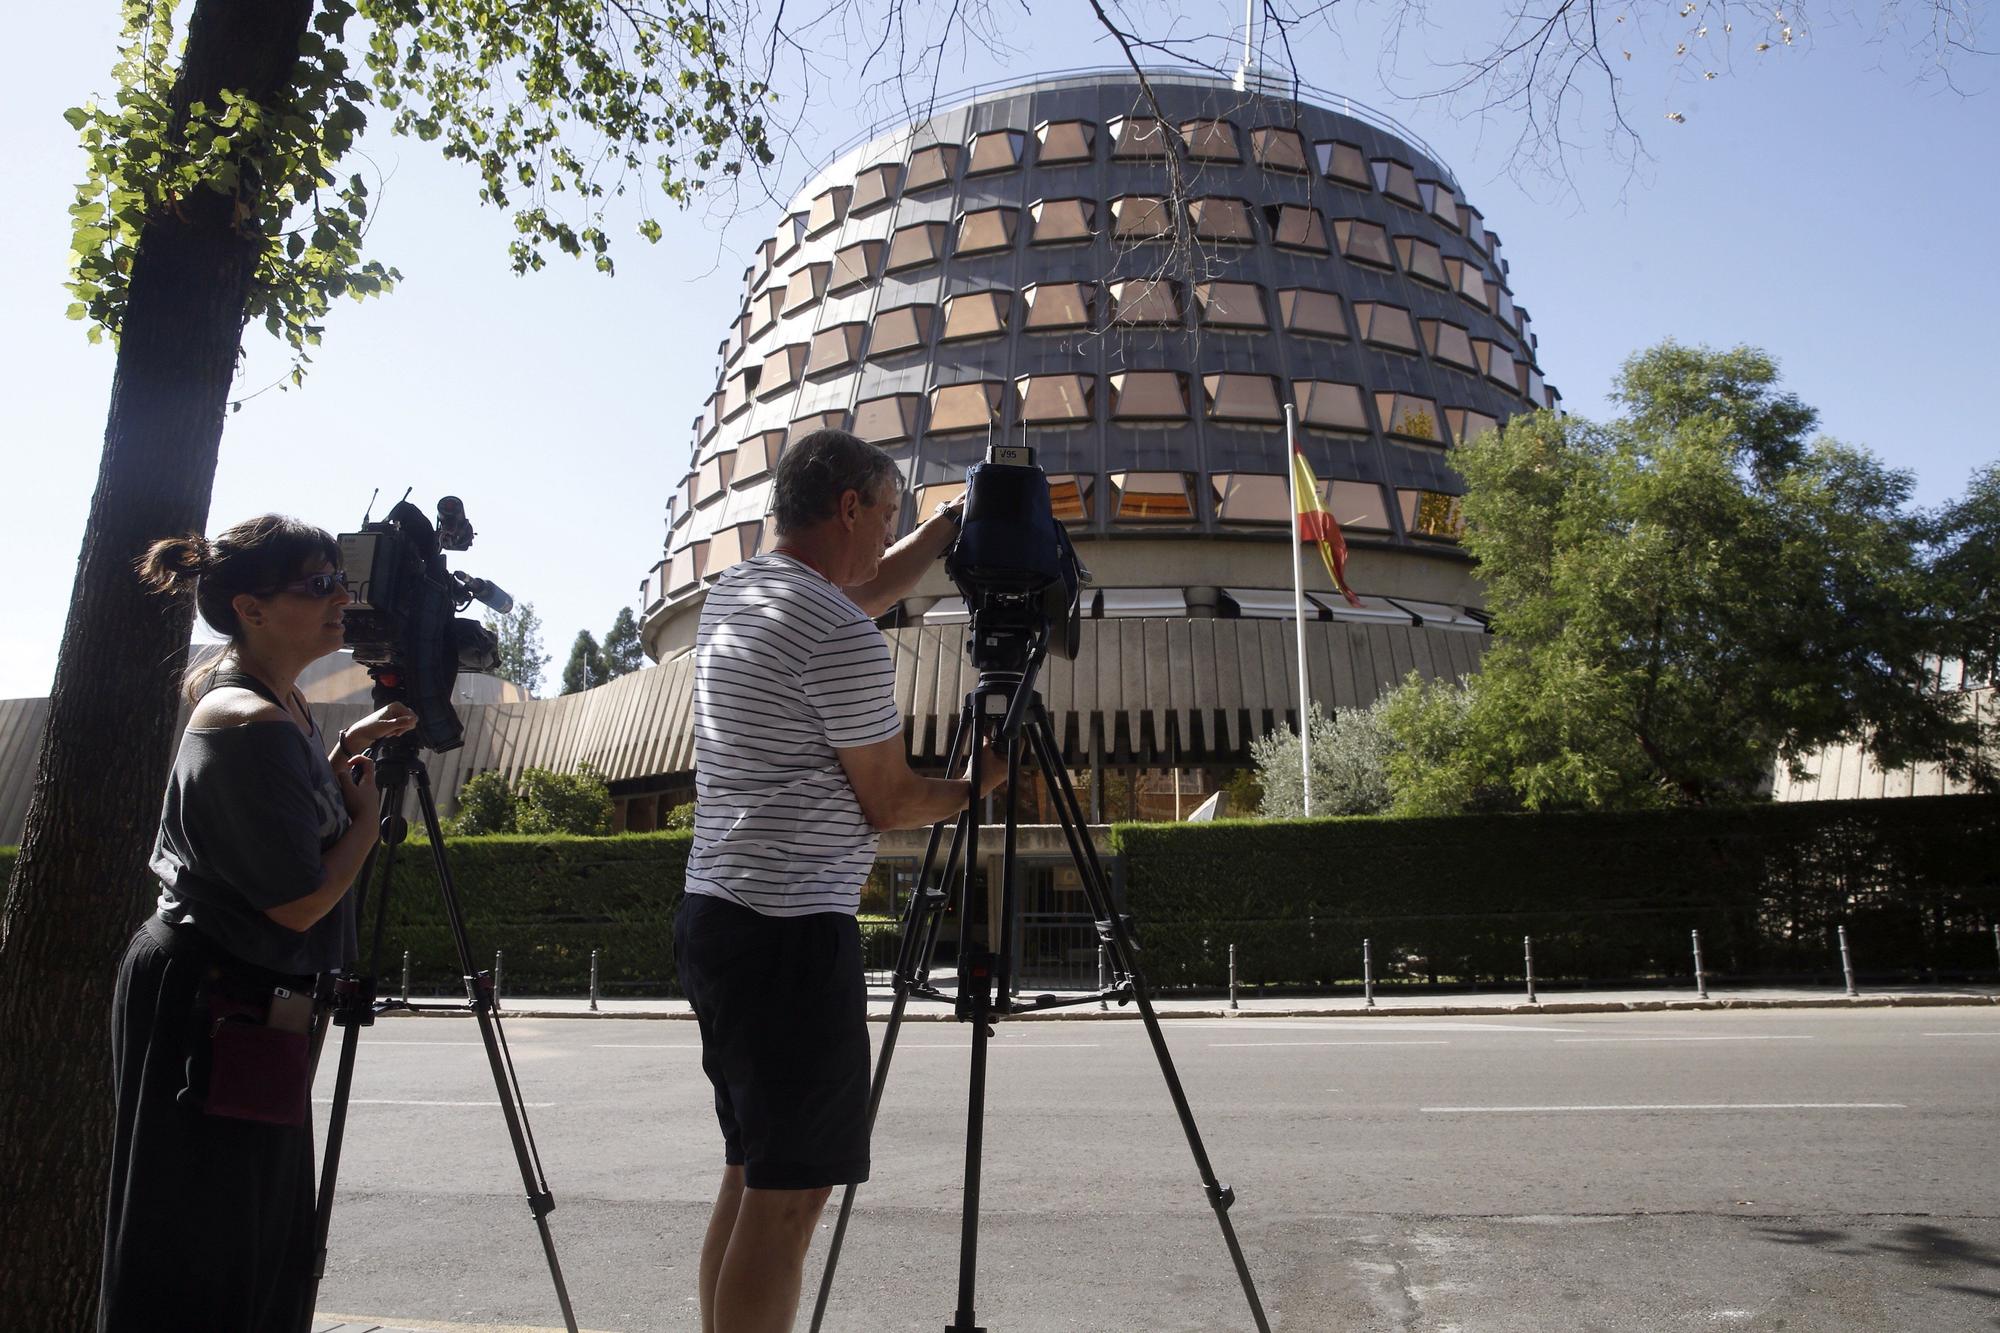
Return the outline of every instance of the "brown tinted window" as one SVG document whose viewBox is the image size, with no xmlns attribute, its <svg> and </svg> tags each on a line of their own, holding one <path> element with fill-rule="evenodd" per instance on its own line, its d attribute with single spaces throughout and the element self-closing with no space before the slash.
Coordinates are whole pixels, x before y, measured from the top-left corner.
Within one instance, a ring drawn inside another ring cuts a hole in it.
<svg viewBox="0 0 2000 1333">
<path fill-rule="evenodd" d="M 1461 446 L 1468 444 L 1490 431 L 1497 429 L 1500 424 L 1497 418 L 1485 413 L 1465 408 L 1447 408 L 1444 412 L 1454 440 Z"/>
<path fill-rule="evenodd" d="M 998 335 L 1006 331 L 1012 298 L 1010 293 L 999 291 L 984 291 L 960 294 L 947 299 L 944 304 L 945 313 L 941 341 L 950 341 Z"/>
<path fill-rule="evenodd" d="M 856 242 L 834 253 L 828 290 L 839 293 L 858 288 L 873 280 L 884 250 L 884 242 L 877 240 Z"/>
<path fill-rule="evenodd" d="M 1421 320 L 1420 325 L 1426 349 L 1435 359 L 1475 372 L 1480 368 L 1473 352 L 1469 335 L 1466 329 L 1448 322 L 1435 320 Z"/>
<path fill-rule="evenodd" d="M 1303 380 L 1294 382 L 1293 393 L 1299 421 L 1305 426 L 1332 431 L 1367 433 L 1370 427 L 1360 388 L 1356 385 L 1335 382 Z"/>
<path fill-rule="evenodd" d="M 1116 497 L 1115 520 L 1162 520 L 1187 522 L 1195 518 L 1191 474 L 1176 472 L 1116 472 L 1109 477 Z"/>
<path fill-rule="evenodd" d="M 710 540 L 705 573 L 719 573 L 741 560 L 743 555 L 739 530 L 733 526 L 717 530 Z"/>
<path fill-rule="evenodd" d="M 940 505 L 954 501 L 964 494 L 966 487 L 963 481 L 922 486 L 914 489 L 916 521 L 920 524 L 928 520 Z"/>
<path fill-rule="evenodd" d="M 1329 178 L 1363 189 L 1371 188 L 1372 182 L 1365 155 L 1358 146 L 1341 141 L 1321 141 L 1314 145 L 1321 172 Z"/>
<path fill-rule="evenodd" d="M 1111 416 L 1115 420 L 1179 420 L 1188 417 L 1187 377 L 1183 373 L 1168 371 L 1132 371 L 1109 375 L 1112 392 Z"/>
<path fill-rule="evenodd" d="M 1052 474 L 1048 478 L 1053 516 L 1060 521 L 1067 523 L 1087 523 L 1092 517 L 1091 503 L 1095 480 L 1093 476 L 1076 474 Z"/>
<path fill-rule="evenodd" d="M 670 591 L 677 591 L 691 586 L 700 578 L 707 551 L 707 542 L 702 542 L 682 549 L 672 557 L 667 574 L 667 585 Z"/>
<path fill-rule="evenodd" d="M 886 273 L 937 262 L 941 257 L 946 225 L 938 221 L 907 225 L 897 229 L 891 237 L 884 268 Z"/>
<path fill-rule="evenodd" d="M 1148 117 L 1118 117 L 1108 124 L 1113 143 L 1112 154 L 1113 158 L 1151 158 L 1167 156 L 1168 150 L 1164 127 L 1158 120 Z"/>
<path fill-rule="evenodd" d="M 1081 374 L 1043 374 L 1018 378 L 1015 383 L 1019 406 L 1019 420 L 1031 424 L 1054 424 L 1091 420 L 1095 377 Z"/>
<path fill-rule="evenodd" d="M 1279 247 L 1323 255 L 1330 251 L 1323 218 L 1317 209 L 1299 205 L 1274 205 L 1266 207 L 1265 213 L 1273 235 L 1273 243 Z"/>
<path fill-rule="evenodd" d="M 795 251 L 804 237 L 809 212 L 797 212 L 789 215 L 780 223 L 775 236 L 774 260 L 782 260 Z"/>
<path fill-rule="evenodd" d="M 1297 131 L 1282 127 L 1259 127 L 1252 130 L 1253 156 L 1264 168 L 1289 172 L 1305 173 L 1308 169 L 1303 142 Z"/>
<path fill-rule="evenodd" d="M 1339 298 L 1333 293 L 1311 289 L 1283 289 L 1278 294 L 1281 321 L 1284 327 L 1295 332 L 1333 338 L 1347 338 L 1347 329 L 1341 311 Z"/>
<path fill-rule="evenodd" d="M 845 429 L 847 420 L 845 411 L 826 411 L 796 419 L 789 423 L 786 433 L 789 441 L 796 441 L 819 429 Z"/>
<path fill-rule="evenodd" d="M 900 163 L 885 163 L 865 170 L 857 177 L 849 208 L 850 215 L 860 215 L 889 202 L 894 198 L 901 179 L 903 168 Z"/>
<path fill-rule="evenodd" d="M 1423 203 L 1413 171 L 1408 165 L 1394 159 L 1376 159 L 1371 164 L 1377 189 L 1392 198 L 1413 208 L 1422 209 Z"/>
<path fill-rule="evenodd" d="M 1230 523 L 1288 523 L 1293 515 L 1289 478 L 1283 475 L 1240 473 L 1216 473 L 1210 477 L 1218 520 Z"/>
<path fill-rule="evenodd" d="M 968 176 L 1012 169 L 1020 164 L 1026 136 L 1023 132 L 1010 130 L 993 130 L 975 135 L 971 142 L 966 171 Z"/>
<path fill-rule="evenodd" d="M 923 347 L 928 342 L 935 306 L 926 304 L 899 307 L 879 312 L 875 318 L 869 354 L 871 358 Z"/>
<path fill-rule="evenodd" d="M 749 306 L 751 337 L 756 337 L 775 323 L 783 304 L 784 288 L 771 288 L 751 299 Z"/>
<path fill-rule="evenodd" d="M 1436 245 L 1415 237 L 1399 236 L 1394 239 L 1394 245 L 1406 271 L 1413 277 L 1440 287 L 1449 286 L 1442 255 Z"/>
<path fill-rule="evenodd" d="M 1036 131 L 1039 142 L 1038 162 L 1043 165 L 1087 161 L 1091 159 L 1096 127 L 1088 121 L 1073 121 L 1044 122 Z"/>
<path fill-rule="evenodd" d="M 1019 210 L 1009 207 L 997 207 L 966 213 L 961 219 L 955 252 L 959 257 L 1004 250 L 1012 246 Z"/>
<path fill-rule="evenodd" d="M 905 177 L 905 190 L 912 192 L 928 189 L 951 182 L 955 174 L 960 150 L 956 144 L 940 144 L 921 149 L 912 155 Z"/>
<path fill-rule="evenodd" d="M 747 408 L 756 389 L 762 364 L 745 366 L 725 382 L 721 417 L 726 420 Z"/>
<path fill-rule="evenodd" d="M 1455 196 L 1450 187 L 1438 182 L 1420 182 L 1420 191 L 1426 211 L 1445 226 L 1457 231 L 1460 226 L 1459 207 Z"/>
<path fill-rule="evenodd" d="M 1038 201 L 1030 206 L 1031 226 L 1030 244 L 1039 245 L 1089 240 L 1094 234 L 1096 204 L 1092 200 L 1077 198 Z"/>
<path fill-rule="evenodd" d="M 1224 373 L 1203 375 L 1203 383 L 1208 402 L 1208 416 L 1217 419 L 1268 422 L 1282 421 L 1275 378 L 1264 375 Z"/>
<path fill-rule="evenodd" d="M 1472 339 L 1473 350 L 1480 369 L 1487 377 L 1510 389 L 1518 389 L 1518 377 L 1514 358 L 1510 350 L 1498 343 L 1482 339 Z"/>
<path fill-rule="evenodd" d="M 1378 391 L 1375 396 L 1377 410 L 1387 433 L 1413 439 L 1436 443 L 1444 443 L 1437 406 L 1432 400 L 1415 395 Z"/>
<path fill-rule="evenodd" d="M 1191 159 L 1224 162 L 1241 162 L 1241 155 L 1232 125 L 1227 121 L 1207 119 L 1182 122 L 1181 132 L 1187 144 L 1188 155 Z"/>
<path fill-rule="evenodd" d="M 1490 304 L 1489 290 L 1483 271 L 1478 265 L 1454 258 L 1444 261 L 1447 284 L 1467 300 L 1483 309 L 1488 308 Z"/>
<path fill-rule="evenodd" d="M 1196 288 L 1196 299 L 1203 323 L 1209 327 L 1264 329 L 1269 325 L 1261 288 L 1251 283 L 1217 281 L 1199 284 Z"/>
<path fill-rule="evenodd" d="M 1356 301 L 1354 308 L 1357 326 L 1364 341 L 1412 353 L 1417 352 L 1418 344 L 1414 327 L 1409 311 L 1397 307 Z"/>
<path fill-rule="evenodd" d="M 1092 286 L 1081 283 L 1044 283 L 1028 287 L 1023 294 L 1027 310 L 1023 328 L 1032 331 L 1046 331 L 1089 327 L 1092 322 Z"/>
<path fill-rule="evenodd" d="M 1157 197 L 1132 195 L 1118 198 L 1112 202 L 1113 237 L 1135 240 L 1156 239 L 1171 235 L 1173 228 L 1166 200 Z"/>
<path fill-rule="evenodd" d="M 1127 279 L 1110 283 L 1109 290 L 1112 300 L 1112 321 L 1121 324 L 1171 324 L 1181 322 L 1182 308 L 1176 284 L 1166 279 Z"/>
<path fill-rule="evenodd" d="M 804 369 L 808 353 L 808 344 L 802 342 L 778 348 L 764 360 L 756 392 L 759 398 L 767 398 L 797 383 Z"/>
<path fill-rule="evenodd" d="M 1455 541 L 1462 536 L 1464 524 L 1460 497 L 1423 489 L 1398 489 L 1397 496 L 1405 530 L 1410 536 Z"/>
<path fill-rule="evenodd" d="M 853 193 L 852 186 L 839 186 L 826 190 L 813 199 L 808 215 L 807 236 L 816 236 L 836 226 L 845 218 Z"/>
<path fill-rule="evenodd" d="M 831 265 L 825 262 L 806 265 L 792 273 L 786 284 L 781 310 L 786 315 L 806 308 L 820 300 L 827 287 Z"/>
<path fill-rule="evenodd" d="M 692 494 L 694 504 L 700 506 L 727 490 L 733 475 L 735 451 L 728 450 L 719 453 L 698 467 L 694 479 Z"/>
<path fill-rule="evenodd" d="M 1190 215 L 1196 237 L 1203 240 L 1237 242 L 1254 242 L 1255 233 L 1247 203 L 1241 199 L 1211 197 L 1193 200 L 1189 206 Z"/>
<path fill-rule="evenodd" d="M 1479 210 L 1467 204 L 1461 204 L 1460 209 L 1460 227 L 1470 240 L 1483 251 L 1490 252 L 1490 241 L 1484 226 L 1483 217 Z"/>
<path fill-rule="evenodd" d="M 736 479 L 741 480 L 760 475 L 770 469 L 782 454 L 786 441 L 785 431 L 767 431 L 744 440 L 739 446 Z"/>
<path fill-rule="evenodd" d="M 879 445 L 906 439 L 914 435 L 920 396 L 915 394 L 899 394 L 861 401 L 855 408 L 853 433 L 865 440 Z"/>
<path fill-rule="evenodd" d="M 1002 387 L 999 382 L 984 381 L 937 387 L 931 391 L 931 407 L 927 430 L 931 435 L 966 430 L 986 430 L 997 421 Z"/>
<path fill-rule="evenodd" d="M 1393 261 L 1386 231 L 1377 224 L 1360 219 L 1343 218 L 1334 220 L 1333 229 L 1335 239 L 1341 254 L 1350 261 L 1386 268 L 1393 268 Z"/>
<path fill-rule="evenodd" d="M 1319 487 L 1324 503 L 1344 530 L 1365 530 L 1386 532 L 1391 530 L 1383 489 L 1378 484 L 1321 478 Z"/>
<path fill-rule="evenodd" d="M 809 363 L 810 373 L 817 375 L 851 366 L 859 360 L 866 325 L 859 322 L 852 322 L 821 329 L 812 339 Z"/>
</svg>

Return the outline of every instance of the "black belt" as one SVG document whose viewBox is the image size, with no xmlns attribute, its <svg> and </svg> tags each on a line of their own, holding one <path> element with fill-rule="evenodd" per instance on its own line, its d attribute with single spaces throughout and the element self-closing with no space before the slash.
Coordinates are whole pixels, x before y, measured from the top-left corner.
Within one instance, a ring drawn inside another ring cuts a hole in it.
<svg viewBox="0 0 2000 1333">
<path fill-rule="evenodd" d="M 141 930 L 169 956 L 199 966 L 212 966 L 233 982 L 269 990 L 276 988 L 311 991 L 315 979 L 309 974 L 287 974 L 248 962 L 228 952 L 192 924 L 170 922 L 155 913 L 145 921 Z"/>
</svg>

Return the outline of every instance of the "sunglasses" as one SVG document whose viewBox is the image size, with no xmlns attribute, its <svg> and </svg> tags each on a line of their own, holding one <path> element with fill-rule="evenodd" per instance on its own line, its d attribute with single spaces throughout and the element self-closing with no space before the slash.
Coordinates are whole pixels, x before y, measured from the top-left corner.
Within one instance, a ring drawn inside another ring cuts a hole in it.
<svg viewBox="0 0 2000 1333">
<path fill-rule="evenodd" d="M 345 571 L 332 571 L 312 574 L 301 580 L 283 585 L 276 591 L 301 593 L 319 599 L 331 596 L 336 589 L 346 590 L 350 587 Z"/>
</svg>

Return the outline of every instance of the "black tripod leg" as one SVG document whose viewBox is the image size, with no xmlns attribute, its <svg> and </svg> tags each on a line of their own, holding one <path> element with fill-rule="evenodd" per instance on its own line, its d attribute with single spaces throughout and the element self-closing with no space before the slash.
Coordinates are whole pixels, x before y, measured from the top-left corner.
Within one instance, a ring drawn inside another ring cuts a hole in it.
<svg viewBox="0 0 2000 1333">
<path fill-rule="evenodd" d="M 1228 1211 L 1234 1200 L 1233 1190 L 1217 1181 L 1133 952 L 1132 940 L 1112 901 L 1109 886 L 1089 840 L 1078 803 L 1041 706 L 1035 706 L 1025 729 L 1031 736 L 1046 780 L 1056 792 L 1059 818 L 1082 875 L 1085 889 L 1115 968 L 1127 978 L 1210 1203 L 1216 1217 L 1259 1333 L 1269 1333 L 1269 1324 Z"/>
<path fill-rule="evenodd" d="M 964 819 L 961 815 L 937 890 L 930 887 L 944 825 L 933 824 L 920 874 L 903 912 L 896 967 L 892 980 L 895 996 L 886 1024 L 871 1086 L 867 1120 L 870 1140 L 885 1090 L 888 1074 L 913 983 L 928 972 L 928 961 L 942 917 L 950 870 L 965 836 Z M 849 1183 L 844 1189 L 835 1228 L 830 1241 L 810 1325 L 811 1333 L 818 1333 L 823 1319 L 858 1187 Z M 961 756 L 961 744 L 969 730 L 969 714 L 961 714 L 948 749 L 947 772 L 956 768 Z"/>
<path fill-rule="evenodd" d="M 501 1107 L 568 1333 L 577 1333 L 577 1326 L 547 1219 L 556 1205 L 542 1172 L 514 1069 L 494 1003 L 490 977 L 481 976 L 475 968 L 442 838 L 440 825 L 425 769 L 417 765 L 415 773 L 420 809 L 428 834 L 443 901 L 485 1048 Z"/>
</svg>

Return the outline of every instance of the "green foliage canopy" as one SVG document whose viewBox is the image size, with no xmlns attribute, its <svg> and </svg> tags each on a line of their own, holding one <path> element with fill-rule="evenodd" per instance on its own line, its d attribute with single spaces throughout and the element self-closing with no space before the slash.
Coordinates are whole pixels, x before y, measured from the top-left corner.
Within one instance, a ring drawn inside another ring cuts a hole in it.
<svg viewBox="0 0 2000 1333">
<path fill-rule="evenodd" d="M 565 695 L 581 692 L 606 683 L 609 677 L 604 656 L 594 636 L 587 630 L 580 630 L 575 640 L 561 676 L 561 693 Z"/>
<path fill-rule="evenodd" d="M 461 787 L 456 814 L 445 820 L 445 833 L 454 836 L 505 834 L 602 836 L 609 833 L 614 807 L 603 775 L 585 762 L 572 774 L 559 774 L 543 768 L 526 768 L 515 786 L 510 787 L 503 775 L 495 771 L 476 774 Z"/>
<path fill-rule="evenodd" d="M 1329 716 L 1314 703 L 1309 707 L 1309 730 L 1313 816 L 1374 814 L 1386 810 L 1390 803 L 1389 756 L 1395 742 L 1382 722 L 1387 695 L 1366 709 L 1337 709 Z M 1299 740 L 1294 732 L 1280 728 L 1252 743 L 1251 754 L 1261 792 L 1260 816 L 1264 818 L 1298 818 L 1305 814 Z"/>
<path fill-rule="evenodd" d="M 532 602 L 524 602 L 506 614 L 489 614 L 484 621 L 485 627 L 494 632 L 499 644 L 499 664 L 495 674 L 518 685 L 532 697 L 539 693 L 544 669 L 552 659 L 544 650 L 541 635 L 541 622 Z"/>
<path fill-rule="evenodd" d="M 1390 726 L 1407 753 L 1397 768 L 1396 810 L 1422 814 L 1515 805 L 1537 808 L 1618 808 L 1755 799 L 1778 762 L 1797 762 L 1824 745 L 1860 741 L 1886 766 L 1940 759 L 1954 775 L 1990 785 L 1994 772 L 1955 701 L 1923 686 L 1946 639 L 1937 579 L 1923 557 L 1923 517 L 1907 508 L 1912 480 L 1863 451 L 1811 434 L 1815 412 L 1779 387 L 1776 363 L 1751 348 L 1718 352 L 1668 343 L 1630 358 L 1616 390 L 1626 415 L 1604 425 L 1537 412 L 1460 448 L 1454 460 L 1467 479 L 1465 547 L 1477 558 L 1496 638 L 1466 696 L 1434 687 L 1408 695 L 1391 711 Z"/>
<path fill-rule="evenodd" d="M 391 132 L 441 144 L 444 154 L 477 170 L 481 200 L 510 214 L 517 234 L 509 249 L 516 272 L 542 268 L 550 247 L 612 272 L 607 206 L 648 174 L 670 200 L 684 204 L 719 175 L 773 160 L 761 111 L 769 90 L 734 67 L 724 47 L 725 24 L 711 9 L 682 0 L 605 5 L 583 0 L 540 0 L 526 6 L 475 0 L 317 0 L 288 96 L 266 105 L 225 89 L 216 105 L 197 103 L 175 114 L 175 5 L 125 0 L 116 96 L 108 106 L 92 100 L 65 113 L 86 149 L 88 165 L 73 206 L 71 318 L 88 321 L 91 339 L 120 331 L 138 239 L 147 222 L 203 189 L 236 199 L 239 227 L 262 242 L 246 314 L 291 346 L 297 383 L 334 298 L 382 295 L 400 278 L 397 270 L 362 257 L 370 194 L 363 176 L 343 169 L 375 106 L 387 112 Z M 639 234 L 657 243 L 662 229 L 642 211 Z"/>
</svg>

